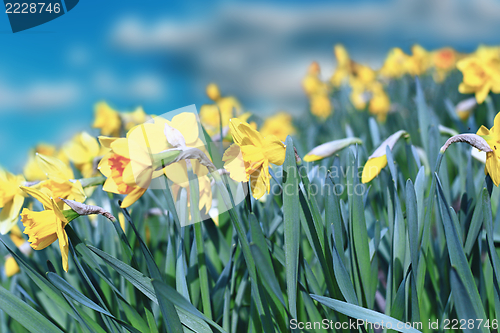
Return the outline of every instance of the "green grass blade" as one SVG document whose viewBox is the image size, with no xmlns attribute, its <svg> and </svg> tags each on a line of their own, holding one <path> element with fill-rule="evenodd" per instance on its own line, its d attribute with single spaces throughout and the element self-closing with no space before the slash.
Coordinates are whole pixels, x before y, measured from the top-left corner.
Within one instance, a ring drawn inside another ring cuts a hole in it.
<svg viewBox="0 0 500 333">
<path fill-rule="evenodd" d="M 389 325 L 392 330 L 405 333 L 419 333 L 420 331 L 411 327 L 409 328 L 405 327 L 405 323 L 384 314 L 358 306 L 334 299 L 322 296 L 311 294 L 310 296 L 315 300 L 338 312 L 345 314 L 345 315 L 356 319 L 360 321 L 360 323 L 365 322 L 376 324 L 384 324 L 386 329 Z"/>
<path fill-rule="evenodd" d="M 32 332 L 51 333 L 62 332 L 59 328 L 38 312 L 4 288 L 0 286 L 0 309 L 4 311 L 8 315 L 18 322 L 27 329 Z"/>
<path fill-rule="evenodd" d="M 288 136 L 286 140 L 286 156 L 283 168 L 283 204 L 284 226 L 284 241 L 286 264 L 286 278 L 289 310 L 293 318 L 297 319 L 297 283 L 300 235 L 299 202 L 299 179 L 295 156 L 294 147 L 292 139 Z"/>
<path fill-rule="evenodd" d="M 442 190 L 441 184 L 437 175 L 436 174 L 437 183 L 438 201 L 445 231 L 446 239 L 451 265 L 455 267 L 459 276 L 461 281 L 464 283 L 468 296 L 471 300 L 470 304 L 478 316 L 476 319 L 486 319 L 486 315 L 471 271 L 460 240 L 459 235 L 453 220 L 450 209 L 451 209 L 446 202 L 445 196 Z"/>
</svg>

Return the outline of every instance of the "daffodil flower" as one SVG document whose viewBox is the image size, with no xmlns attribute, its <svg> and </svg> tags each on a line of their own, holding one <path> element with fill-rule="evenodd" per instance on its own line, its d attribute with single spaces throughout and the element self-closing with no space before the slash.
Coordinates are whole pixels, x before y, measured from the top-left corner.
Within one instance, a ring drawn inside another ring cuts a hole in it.
<svg viewBox="0 0 500 333">
<path fill-rule="evenodd" d="M 240 148 L 238 149 L 233 145 L 224 153 L 223 160 L 226 164 L 225 167 L 230 173 L 230 177 L 237 181 L 244 179 L 250 181 L 250 185 L 254 198 L 258 199 L 270 190 L 269 171 L 269 164 L 282 165 L 285 158 L 285 146 L 276 136 L 272 135 L 264 137 L 247 123 L 237 118 L 230 119 L 230 127 L 234 142 Z M 229 166 L 241 165 L 242 159 L 244 168 L 234 168 Z"/>
<path fill-rule="evenodd" d="M 45 173 L 48 178 L 32 186 L 39 190 L 44 187 L 49 189 L 54 195 L 56 202 L 60 202 L 59 198 L 75 200 L 81 202 L 85 201 L 86 196 L 80 181 L 74 179 L 74 174 L 71 168 L 67 164 L 56 158 L 37 154 L 36 158 L 41 170 Z"/>
<path fill-rule="evenodd" d="M 34 250 L 41 250 L 52 244 L 55 240 L 59 240 L 59 245 L 62 257 L 62 262 L 63 268 L 67 273 L 68 269 L 68 253 L 69 247 L 67 234 L 64 229 L 69 222 L 68 218 L 64 214 L 54 200 L 52 192 L 47 187 L 40 190 L 30 187 L 21 186 L 21 189 L 42 203 L 45 211 L 37 212 L 24 208 L 21 214 L 22 222 L 25 228 L 24 233 L 29 236 L 28 242 Z"/>
<path fill-rule="evenodd" d="M 23 205 L 26 196 L 23 191 L 19 190 L 19 186 L 25 182 L 24 176 L 20 175 L 16 176 L 0 168 L 0 208 L 2 208 L 0 212 L 0 234 L 7 234 L 15 225 L 18 220 L 19 213 Z"/>
<path fill-rule="evenodd" d="M 200 150 L 208 157 L 208 152 L 206 151 L 204 142 L 199 138 L 199 125 L 195 113 L 184 112 L 175 116 L 169 121 L 159 117 L 155 118 L 155 124 L 163 127 L 165 136 L 170 146 L 184 150 L 188 148 L 196 148 Z M 190 166 L 198 177 L 202 177 L 208 174 L 208 170 L 206 166 L 202 165 L 197 159 L 189 159 L 176 162 L 169 165 L 164 168 L 165 175 L 176 184 L 186 188 L 189 184 L 189 179 L 187 170 Z"/>
<path fill-rule="evenodd" d="M 319 160 L 328 157 L 345 148 L 353 144 L 360 144 L 362 143 L 361 139 L 357 138 L 346 138 L 344 139 L 336 140 L 325 143 L 318 146 L 314 148 L 304 156 L 303 160 L 307 162 L 311 162 Z"/>
<path fill-rule="evenodd" d="M 386 147 L 389 147 L 390 150 L 392 150 L 397 141 L 403 136 L 408 135 L 403 129 L 389 136 L 369 157 L 368 160 L 364 166 L 362 174 L 362 183 L 367 183 L 374 179 L 381 171 L 387 164 Z"/>
<path fill-rule="evenodd" d="M 486 152 L 486 157 L 485 174 L 489 174 L 493 182 L 498 187 L 500 183 L 500 112 L 495 117 L 493 126 L 489 131 L 484 125 L 479 128 L 476 134 L 483 138 L 487 143 L 491 151 Z M 485 148 L 480 150 L 486 151 Z"/>
<path fill-rule="evenodd" d="M 98 140 L 86 132 L 82 132 L 73 137 L 71 141 L 64 145 L 63 150 L 68 158 L 82 174 L 86 178 L 94 176 L 97 171 L 94 164 L 97 157 L 104 155 L 108 150 L 100 147 Z"/>
<path fill-rule="evenodd" d="M 133 127 L 128 133 L 126 138 L 98 137 L 102 146 L 110 150 L 102 159 L 97 167 L 103 175 L 107 177 L 103 187 L 103 191 L 127 195 L 121 205 L 122 209 L 128 207 L 142 196 L 149 186 L 152 179 L 157 177 L 163 174 L 163 170 L 155 170 L 154 165 L 153 155 L 166 150 L 171 147 L 168 143 L 164 134 L 163 127 L 156 124 L 147 123 Z"/>
<path fill-rule="evenodd" d="M 399 48 L 392 48 L 389 52 L 381 69 L 380 70 L 380 74 L 385 77 L 390 78 L 398 78 L 408 73 L 408 70 L 410 57 L 406 54 Z"/>
<path fill-rule="evenodd" d="M 109 136 L 119 136 L 120 130 L 122 123 L 118 111 L 113 109 L 105 102 L 100 102 L 95 105 L 95 119 L 92 127 L 100 129 L 102 135 Z"/>
<path fill-rule="evenodd" d="M 284 112 L 280 112 L 266 119 L 260 131 L 264 137 L 268 135 L 274 135 L 280 139 L 281 141 L 285 141 L 287 136 L 290 135 L 295 134 L 296 131 L 292 123 L 292 116 Z"/>
<path fill-rule="evenodd" d="M 463 74 L 463 81 L 459 86 L 459 92 L 465 94 L 474 93 L 478 104 L 483 103 L 490 90 L 495 93 L 500 93 L 500 48 L 496 47 L 492 47 L 480 46 L 476 52 L 469 56 L 457 62 L 457 67 Z"/>
<path fill-rule="evenodd" d="M 213 100 L 215 104 L 206 104 L 201 106 L 199 114 L 200 120 L 208 134 L 213 136 L 221 133 L 220 125 L 222 122 L 222 129 L 228 126 L 229 119 L 236 116 L 239 116 L 243 113 L 242 108 L 238 100 L 232 96 L 221 97 L 221 95 L 218 86 L 212 83 L 207 86 L 206 92 L 209 98 Z"/>
</svg>

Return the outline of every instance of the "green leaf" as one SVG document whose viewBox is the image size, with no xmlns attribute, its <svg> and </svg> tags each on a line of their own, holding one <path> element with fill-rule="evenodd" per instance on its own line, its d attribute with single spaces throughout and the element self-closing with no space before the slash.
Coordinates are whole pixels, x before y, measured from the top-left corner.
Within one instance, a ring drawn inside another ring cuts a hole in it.
<svg viewBox="0 0 500 333">
<path fill-rule="evenodd" d="M 490 332 L 483 324 L 483 323 L 477 320 L 481 318 L 479 314 L 475 311 L 474 307 L 469 306 L 474 302 L 469 296 L 467 288 L 464 284 L 459 275 L 455 267 L 452 266 L 450 272 L 450 280 L 455 307 L 458 317 L 460 321 L 464 320 L 468 323 L 472 319 L 474 323 L 474 328 L 470 328 L 467 324 L 463 326 L 463 331 L 466 332 Z"/>
<path fill-rule="evenodd" d="M 96 254 L 134 286 L 155 303 L 158 304 L 158 301 L 153 284 L 151 279 L 128 265 L 104 252 L 92 246 L 87 245 L 90 250 Z M 211 320 L 207 318 L 181 295 L 176 290 L 162 282 L 157 280 L 155 283 L 159 294 L 160 293 L 178 307 L 201 319 L 203 319 L 209 323 L 215 328 L 221 332 L 225 332 L 221 327 Z"/>
<path fill-rule="evenodd" d="M 50 333 L 53 332 L 62 332 L 61 330 L 46 318 L 27 304 L 12 294 L 7 290 L 0 286 L 0 309 L 4 311 L 8 315 L 18 322 L 27 329 L 32 332 Z"/>
<path fill-rule="evenodd" d="M 486 315 L 471 271 L 460 240 L 459 235 L 452 217 L 451 212 L 452 208 L 447 205 L 445 196 L 442 190 L 441 184 L 437 175 L 436 176 L 437 183 L 438 201 L 441 213 L 446 239 L 446 244 L 448 248 L 448 252 L 450 259 L 451 265 L 455 267 L 459 276 L 461 281 L 464 283 L 468 296 L 471 300 L 470 304 L 478 316 L 476 319 L 486 319 Z"/>
<path fill-rule="evenodd" d="M 293 141 L 289 135 L 286 140 L 286 156 L 283 168 L 283 204 L 284 226 L 284 241 L 286 264 L 286 276 L 289 310 L 293 318 L 297 318 L 297 285 L 298 265 L 300 240 L 299 197 L 299 186 L 298 168 L 297 170 Z"/>
<path fill-rule="evenodd" d="M 405 323 L 384 314 L 371 310 L 352 304 L 322 296 L 311 294 L 310 296 L 317 301 L 325 305 L 334 310 L 356 319 L 361 323 L 365 321 L 369 323 L 382 325 L 386 328 L 390 328 L 396 331 L 406 333 L 419 333 L 420 331 L 414 328 L 409 328 L 405 327 Z"/>
</svg>

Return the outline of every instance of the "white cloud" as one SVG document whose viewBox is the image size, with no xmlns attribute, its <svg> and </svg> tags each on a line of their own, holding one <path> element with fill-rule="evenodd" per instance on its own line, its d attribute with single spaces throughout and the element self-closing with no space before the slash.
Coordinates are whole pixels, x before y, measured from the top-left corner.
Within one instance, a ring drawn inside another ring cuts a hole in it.
<svg viewBox="0 0 500 333">
<path fill-rule="evenodd" d="M 473 2 L 461 0 L 395 0 L 380 3 L 290 7 L 252 4 L 225 5 L 215 10 L 215 14 L 202 21 L 172 23 L 166 18 L 151 22 L 135 17 L 129 17 L 117 23 L 111 33 L 112 44 L 120 49 L 136 53 L 166 53 L 189 64 L 183 68 L 190 70 L 198 86 L 192 88 L 203 92 L 204 85 L 211 81 L 219 83 L 223 92 L 231 93 L 250 101 L 265 98 L 270 109 L 262 110 L 268 112 L 285 106 L 300 110 L 304 108 L 304 97 L 301 91 L 300 81 L 311 61 L 319 60 L 325 78 L 330 75 L 334 62 L 332 50 L 333 44 L 340 41 L 353 44 L 348 49 L 354 59 L 365 63 L 380 65 L 389 47 L 398 46 L 409 48 L 412 44 L 430 40 L 436 45 L 475 45 L 492 39 L 500 28 L 500 2 L 493 0 L 480 0 Z"/>
<path fill-rule="evenodd" d="M 95 87 L 100 94 L 105 96 L 110 95 L 116 97 L 123 97 L 135 99 L 140 99 L 157 100 L 162 98 L 165 93 L 165 88 L 162 80 L 158 77 L 152 74 L 141 74 L 130 79 L 126 80 L 119 78 L 109 71 L 103 70 L 98 72 L 97 72 L 94 78 Z"/>
<path fill-rule="evenodd" d="M 22 88 L 14 88 L 5 84 L 0 81 L 0 111 L 6 111 L 10 109 L 16 109 L 26 111 L 35 111 L 55 109 L 69 105 L 77 101 L 80 96 L 80 88 L 73 82 L 65 81 L 67 82 L 42 82 L 34 83 Z"/>
</svg>

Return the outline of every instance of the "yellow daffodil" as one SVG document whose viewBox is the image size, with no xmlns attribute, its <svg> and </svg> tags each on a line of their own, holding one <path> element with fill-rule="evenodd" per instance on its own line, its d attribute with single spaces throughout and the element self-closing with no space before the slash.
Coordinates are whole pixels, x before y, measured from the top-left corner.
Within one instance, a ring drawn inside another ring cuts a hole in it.
<svg viewBox="0 0 500 333">
<path fill-rule="evenodd" d="M 96 172 L 94 164 L 97 157 L 104 154 L 106 150 L 102 150 L 97 139 L 93 137 L 86 132 L 82 132 L 82 133 L 75 135 L 71 141 L 64 145 L 63 150 L 68 158 L 82 174 L 86 178 L 94 176 Z"/>
<path fill-rule="evenodd" d="M 344 46 L 340 44 L 336 44 L 334 47 L 334 52 L 337 62 L 337 66 L 335 71 L 330 80 L 331 84 L 335 87 L 339 87 L 344 82 L 349 79 L 349 75 L 351 74 L 351 61 L 348 53 Z"/>
<path fill-rule="evenodd" d="M 200 120 L 208 134 L 211 136 L 220 134 L 220 125 L 222 122 L 222 127 L 223 129 L 227 127 L 230 118 L 242 115 L 242 108 L 239 102 L 236 98 L 231 96 L 221 97 L 219 89 L 215 84 L 211 83 L 207 88 L 207 94 L 216 104 L 206 104 L 201 106 L 199 114 Z"/>
<path fill-rule="evenodd" d="M 319 77 L 320 73 L 320 68 L 318 62 L 314 62 L 309 66 L 307 74 L 302 81 L 302 86 L 306 94 L 309 96 L 313 94 L 319 90 L 322 89 L 325 83 L 322 82 Z"/>
<path fill-rule="evenodd" d="M 199 201 L 198 206 L 199 210 L 208 213 L 212 205 L 212 192 L 210 179 L 206 176 L 198 177 L 199 193 Z M 172 187 L 172 194 L 175 199 L 181 189 L 181 188 L 185 188 L 187 192 L 187 204 L 190 208 L 190 191 L 189 184 L 184 183 L 180 184 L 174 184 Z"/>
<path fill-rule="evenodd" d="M 380 82 L 376 82 L 370 86 L 370 90 L 372 95 L 369 104 L 368 108 L 369 112 L 377 116 L 377 120 L 383 122 L 386 120 L 387 114 L 390 109 L 390 100 L 388 96 L 384 90 Z"/>
<path fill-rule="evenodd" d="M 482 137 L 488 144 L 492 151 L 486 153 L 486 157 L 485 174 L 489 174 L 493 182 L 498 187 L 500 183 L 500 120 L 500 112 L 495 117 L 493 126 L 489 131 L 484 125 L 480 127 L 476 134 Z"/>
<path fill-rule="evenodd" d="M 63 268 L 67 273 L 68 269 L 68 253 L 69 247 L 67 234 L 64 229 L 69 222 L 68 218 L 66 218 L 54 199 L 53 194 L 49 189 L 43 188 L 40 190 L 30 187 L 21 187 L 21 189 L 42 203 L 44 207 L 44 211 L 37 212 L 24 208 L 21 214 L 22 222 L 25 228 L 24 233 L 29 236 L 28 242 L 34 250 L 41 250 L 52 244 L 55 240 L 59 240 L 59 246 L 61 251 Z"/>
<path fill-rule="evenodd" d="M 126 131 L 130 130 L 130 129 L 139 124 L 141 124 L 147 121 L 148 120 L 148 116 L 147 115 L 144 111 L 142 107 L 137 107 L 135 111 L 129 112 L 125 112 L 119 113 L 121 120 Z"/>
<path fill-rule="evenodd" d="M 380 74 L 385 77 L 390 78 L 398 78 L 404 75 L 408 72 L 408 66 L 409 56 L 403 52 L 400 48 L 394 48 L 390 50 L 388 55 L 381 69 L 380 70 Z"/>
<path fill-rule="evenodd" d="M 119 134 L 122 123 L 118 112 L 110 107 L 106 102 L 98 102 L 95 107 L 95 119 L 92 127 L 100 129 L 102 135 L 109 136 L 118 136 Z"/>
<path fill-rule="evenodd" d="M 220 92 L 218 86 L 214 83 L 209 83 L 211 84 L 207 85 L 206 90 L 207 96 L 214 101 L 216 101 L 221 97 Z"/>
<path fill-rule="evenodd" d="M 285 112 L 280 112 L 266 119 L 260 131 L 264 137 L 271 134 L 277 136 L 281 141 L 285 141 L 287 136 L 290 135 L 295 134 L 295 129 L 292 123 L 292 116 Z"/>
<path fill-rule="evenodd" d="M 167 137 L 168 142 L 173 146 L 177 148 L 197 148 L 204 152 L 207 157 L 209 157 L 209 155 L 205 148 L 205 144 L 200 138 L 199 126 L 196 115 L 194 113 L 184 112 L 173 117 L 171 121 L 169 121 L 159 117 L 154 119 L 156 124 L 171 131 L 175 131 L 176 135 L 175 139 L 169 138 Z M 188 167 L 191 168 L 198 177 L 202 177 L 208 174 L 208 169 L 204 166 L 200 164 L 198 160 L 193 159 L 188 161 L 184 160 L 174 163 L 165 167 L 164 170 L 165 175 L 176 184 L 185 187 L 189 186 Z"/>
<path fill-rule="evenodd" d="M 19 266 L 14 258 L 10 255 L 9 255 L 7 256 L 6 257 L 4 267 L 6 276 L 9 277 L 11 277 L 20 272 L 20 270 Z"/>
<path fill-rule="evenodd" d="M 420 45 L 414 45 L 412 48 L 412 54 L 408 60 L 408 71 L 410 75 L 417 76 L 424 74 L 430 67 L 432 62 L 431 54 Z"/>
<path fill-rule="evenodd" d="M 474 93 L 477 101 L 479 104 L 483 103 L 490 90 L 494 93 L 500 93 L 500 48 L 482 46 L 473 54 L 457 62 L 457 67 L 463 74 L 463 81 L 459 86 L 459 92 L 465 94 Z"/>
<path fill-rule="evenodd" d="M 36 181 L 43 180 L 47 178 L 46 174 L 40 167 L 37 159 L 35 154 L 41 154 L 45 156 L 49 156 L 57 158 L 66 164 L 68 164 L 69 160 L 62 150 L 58 150 L 55 146 L 47 144 L 42 143 L 37 145 L 34 150 L 29 153 L 28 160 L 25 166 L 24 165 L 23 173 L 27 181 Z"/>
<path fill-rule="evenodd" d="M 445 47 L 432 52 L 432 63 L 434 67 L 435 71 L 434 76 L 434 80 L 439 83 L 439 82 L 443 82 L 449 72 L 455 68 L 457 60 L 458 60 L 459 56 L 455 50 L 449 47 Z"/>
<path fill-rule="evenodd" d="M 325 91 L 321 91 L 312 95 L 310 99 L 310 107 L 311 113 L 320 118 L 325 119 L 329 117 L 333 111 L 333 107 L 327 92 Z"/>
<path fill-rule="evenodd" d="M 363 169 L 362 176 L 362 183 L 367 183 L 374 179 L 381 171 L 387 164 L 386 147 L 389 147 L 390 150 L 392 150 L 397 141 L 403 136 L 406 136 L 407 134 L 404 130 L 400 130 L 387 138 L 373 153 L 368 159 Z"/>
<path fill-rule="evenodd" d="M 258 132 L 253 129 L 245 122 L 243 122 L 237 118 L 230 119 L 230 127 L 234 142 L 239 146 L 239 150 L 232 146 L 226 151 L 223 157 L 223 161 L 226 162 L 225 167 L 230 173 L 231 178 L 237 181 L 243 179 L 250 181 L 250 185 L 254 198 L 258 199 L 270 190 L 269 171 L 269 164 L 282 165 L 285 158 L 285 146 L 275 135 L 269 135 L 264 137 Z M 239 159 L 243 159 L 244 167 L 239 169 L 227 167 L 237 165 L 242 162 L 234 162 Z M 241 156 L 239 151 L 241 149 Z"/>
<path fill-rule="evenodd" d="M 74 174 L 71 168 L 66 164 L 60 160 L 54 157 L 45 156 L 41 154 L 37 154 L 36 158 L 41 170 L 45 173 L 48 179 L 42 181 L 32 186 L 39 190 L 42 188 L 48 188 L 54 195 L 55 202 L 60 202 L 60 198 L 74 200 L 80 202 L 85 201 L 86 196 L 80 181 L 74 179 Z"/>
<path fill-rule="evenodd" d="M 164 127 L 156 124 L 149 123 L 145 123 L 132 128 L 127 134 L 127 138 L 98 137 L 102 146 L 110 150 L 102 159 L 97 167 L 103 175 L 107 177 L 103 187 L 103 191 L 127 195 L 121 205 L 122 209 L 128 207 L 142 196 L 149 186 L 152 179 L 161 175 L 163 170 L 157 171 L 153 170 L 153 155 L 161 152 L 169 148 L 164 132 Z"/>
<path fill-rule="evenodd" d="M 328 157 L 345 148 L 353 144 L 360 144 L 363 142 L 358 138 L 344 138 L 346 139 L 341 139 L 328 142 L 320 145 L 314 148 L 304 156 L 303 160 L 307 162 L 311 162 L 319 160 Z"/>
<path fill-rule="evenodd" d="M 0 234 L 7 234 L 15 225 L 18 220 L 19 214 L 24 202 L 26 195 L 19 188 L 25 181 L 24 177 L 21 174 L 16 176 L 0 168 L 0 209 L 1 207 L 0 216 Z"/>
</svg>

